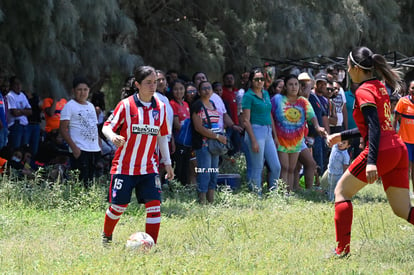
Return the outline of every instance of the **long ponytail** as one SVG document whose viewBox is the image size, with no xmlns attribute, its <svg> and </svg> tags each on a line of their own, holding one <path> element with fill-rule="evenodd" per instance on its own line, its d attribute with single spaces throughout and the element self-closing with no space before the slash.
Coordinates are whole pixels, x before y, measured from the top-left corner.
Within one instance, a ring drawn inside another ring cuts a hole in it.
<svg viewBox="0 0 414 275">
<path fill-rule="evenodd" d="M 391 67 L 383 56 L 379 54 L 374 54 L 369 48 L 365 47 L 359 47 L 352 50 L 349 55 L 350 60 L 353 64 L 358 66 L 362 69 L 366 71 L 371 71 L 375 70 L 384 81 L 396 92 L 400 91 L 401 87 L 402 75 L 400 71 Z"/>
</svg>

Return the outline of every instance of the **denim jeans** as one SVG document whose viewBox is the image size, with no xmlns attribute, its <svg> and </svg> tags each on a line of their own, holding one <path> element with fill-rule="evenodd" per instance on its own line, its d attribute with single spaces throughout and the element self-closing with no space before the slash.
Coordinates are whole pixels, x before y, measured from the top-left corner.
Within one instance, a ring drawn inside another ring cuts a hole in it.
<svg viewBox="0 0 414 275">
<path fill-rule="evenodd" d="M 241 141 L 241 151 L 244 154 L 246 162 L 246 173 L 247 179 L 251 179 L 252 175 L 251 169 L 252 169 L 250 153 L 250 151 L 247 143 L 251 141 L 247 141 L 245 137 L 246 136 L 248 135 L 246 131 Z"/>
<path fill-rule="evenodd" d="M 261 195 L 262 193 L 262 183 L 261 185 L 262 177 L 262 173 L 264 165 L 265 158 L 270 168 L 270 179 L 268 184 L 269 188 L 276 187 L 276 180 L 278 180 L 280 176 L 281 166 L 278 157 L 277 151 L 272 135 L 272 126 L 266 126 L 253 124 L 252 129 L 259 147 L 259 152 L 256 153 L 252 151 L 252 147 L 250 138 L 248 134 L 245 135 L 245 139 L 250 153 L 251 169 L 251 177 L 252 178 L 248 179 L 254 191 Z"/>
<path fill-rule="evenodd" d="M 335 198 L 334 193 L 336 186 L 338 182 L 342 175 L 336 175 L 329 173 L 328 174 L 328 180 L 329 186 L 328 197 L 329 201 L 331 201 L 333 202 Z"/>
<path fill-rule="evenodd" d="M 8 144 L 11 149 L 15 149 L 20 147 L 24 145 L 24 138 L 27 126 L 24 126 L 16 122 L 11 126 L 9 127 Z"/>
<path fill-rule="evenodd" d="M 216 189 L 217 181 L 218 170 L 219 160 L 219 155 L 211 155 L 209 151 L 208 152 L 208 147 L 203 146 L 201 149 L 197 149 L 196 152 L 197 165 L 196 170 L 197 190 L 201 193 L 205 193 L 209 190 Z"/>
<path fill-rule="evenodd" d="M 5 127 L 4 127 L 0 129 L 0 149 L 1 149 L 7 145 L 8 137 L 8 129 Z"/>
<path fill-rule="evenodd" d="M 28 124 L 26 127 L 24 136 L 23 140 L 23 144 L 29 144 L 32 154 L 34 157 L 36 155 L 38 150 L 40 139 L 40 124 Z"/>
<path fill-rule="evenodd" d="M 323 137 L 317 136 L 315 139 L 313 146 L 313 157 L 316 163 L 320 168 L 321 169 L 321 173 L 318 175 L 322 176 L 326 169 L 327 162 L 326 159 L 326 153 L 327 149 L 325 143 L 325 141 Z"/>
</svg>

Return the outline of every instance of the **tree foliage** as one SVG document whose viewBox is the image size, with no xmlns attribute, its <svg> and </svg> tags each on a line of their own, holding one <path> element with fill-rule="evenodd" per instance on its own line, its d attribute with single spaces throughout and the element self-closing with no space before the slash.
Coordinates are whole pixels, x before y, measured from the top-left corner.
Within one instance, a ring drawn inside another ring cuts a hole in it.
<svg viewBox="0 0 414 275">
<path fill-rule="evenodd" d="M 413 42 L 413 24 L 406 26 L 406 18 L 401 18 L 401 14 L 413 21 L 412 16 L 408 11 L 413 9 L 411 1 L 377 0 L 306 1 L 302 0 L 287 1 L 279 0 L 243 0 L 237 1 L 167 0 L 155 2 L 148 0 L 121 0 L 121 5 L 135 21 L 139 36 L 132 42 L 135 46 L 131 48 L 137 54 L 141 55 L 146 62 L 163 69 L 174 68 L 189 74 L 194 71 L 201 70 L 214 74 L 229 69 L 240 71 L 251 66 L 262 64 L 261 58 L 265 57 L 274 59 L 289 58 L 299 59 L 303 57 L 320 55 L 331 56 L 346 56 L 350 49 L 358 45 L 367 45 L 377 52 L 382 53 L 395 50 L 411 55 L 413 51 L 409 44 Z"/>
<path fill-rule="evenodd" d="M 116 0 L 72 0 L 19 1 L 5 0 L 0 3 L 1 17 L 2 21 L 0 25 L 0 65 L 6 73 L 19 75 L 27 88 L 34 89 L 45 96 L 51 93 L 65 95 L 75 74 L 85 74 L 93 83 L 111 74 L 112 70 L 121 69 L 127 72 L 132 70 L 133 66 L 140 62 L 138 56 L 131 55 L 128 49 L 122 45 L 128 37 L 136 32 L 135 23 L 120 10 Z"/>
<path fill-rule="evenodd" d="M 0 65 L 3 70 L 20 76 L 26 84 L 44 94 L 51 91 L 61 93 L 67 90 L 74 74 L 83 73 L 99 84 L 113 73 L 130 74 L 135 65 L 145 63 L 160 69 L 175 69 L 190 76 L 194 71 L 206 71 L 209 75 L 218 76 L 224 71 L 230 69 L 239 72 L 252 66 L 264 64 L 262 58 L 279 59 L 291 58 L 296 59 L 312 56 L 345 56 L 353 46 L 365 45 L 380 53 L 392 51 L 413 55 L 414 29 L 413 2 L 409 0 L 339 0 L 335 1 L 295 0 L 241 0 L 237 1 L 207 0 L 63 0 L 21 1 L 3 0 L 0 4 Z"/>
</svg>

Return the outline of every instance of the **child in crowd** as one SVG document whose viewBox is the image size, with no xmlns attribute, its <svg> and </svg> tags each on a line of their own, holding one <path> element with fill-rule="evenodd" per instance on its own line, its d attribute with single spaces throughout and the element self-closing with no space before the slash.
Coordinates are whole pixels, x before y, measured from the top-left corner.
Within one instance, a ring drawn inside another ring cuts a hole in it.
<svg viewBox="0 0 414 275">
<path fill-rule="evenodd" d="M 337 144 L 332 147 L 332 149 L 329 160 L 328 169 L 328 178 L 329 188 L 328 197 L 330 201 L 334 201 L 334 191 L 339 180 L 342 175 L 348 167 L 350 163 L 350 157 L 348 151 L 347 151 L 350 146 L 350 140 L 343 140 Z"/>
</svg>

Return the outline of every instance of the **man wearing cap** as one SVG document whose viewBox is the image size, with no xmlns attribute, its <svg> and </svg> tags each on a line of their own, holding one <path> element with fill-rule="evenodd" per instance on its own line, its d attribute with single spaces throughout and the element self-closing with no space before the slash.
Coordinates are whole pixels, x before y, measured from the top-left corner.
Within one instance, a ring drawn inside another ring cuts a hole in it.
<svg viewBox="0 0 414 275">
<path fill-rule="evenodd" d="M 328 100 L 324 96 L 324 94 L 327 94 L 327 76 L 323 73 L 318 73 L 315 78 L 315 91 L 310 93 L 309 100 L 313 108 L 319 124 L 320 125 L 325 128 L 329 135 L 329 104 Z M 313 156 L 317 164 L 320 168 L 320 176 L 323 175 L 327 165 L 326 160 L 327 148 L 323 137 L 318 134 L 312 125 L 309 130 L 309 137 L 314 137 L 313 152 Z"/>
</svg>

